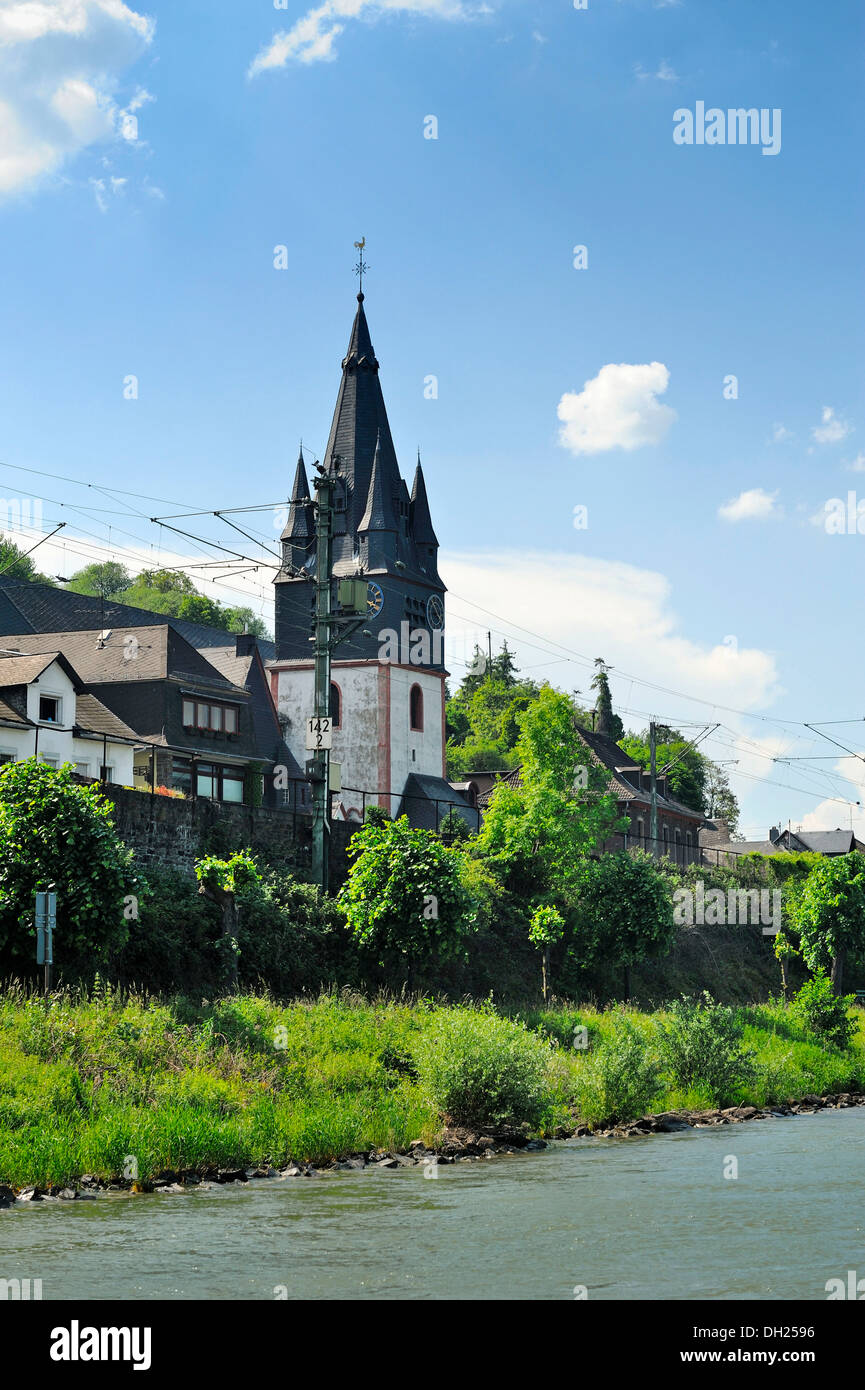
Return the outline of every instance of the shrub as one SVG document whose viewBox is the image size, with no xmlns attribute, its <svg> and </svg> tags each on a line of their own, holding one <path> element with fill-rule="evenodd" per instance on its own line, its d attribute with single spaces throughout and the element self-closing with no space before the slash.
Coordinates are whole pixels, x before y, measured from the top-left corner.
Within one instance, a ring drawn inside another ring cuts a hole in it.
<svg viewBox="0 0 865 1390">
<path fill-rule="evenodd" d="M 551 1054 L 548 1047 L 522 1024 L 501 1018 L 489 1010 L 456 1009 L 436 1011 L 418 1043 L 417 1062 L 419 1077 L 442 1115 L 452 1122 L 474 1128 L 528 1124 L 532 1126 L 539 1124 L 550 1100 L 549 1069 Z"/>
<path fill-rule="evenodd" d="M 57 927 L 54 958 L 63 970 L 86 961 L 91 965 L 105 960 L 111 949 L 120 945 L 127 935 L 126 902 L 138 893 L 131 866 L 132 854 L 119 840 L 113 821 L 113 807 L 96 786 L 78 784 L 69 763 L 57 770 L 32 759 L 8 764 L 0 773 L 0 951 L 8 960 L 35 960 L 34 893 L 54 883 L 57 894 Z"/>
<path fill-rule="evenodd" d="M 841 1049 L 849 1048 L 856 1026 L 848 1013 L 855 996 L 839 996 L 835 994 L 831 981 L 823 970 L 819 970 L 812 979 L 806 982 L 794 997 L 791 1007 L 792 1011 L 808 1032 L 816 1036 L 820 1041 Z"/>
<path fill-rule="evenodd" d="M 587 1057 L 581 1067 L 577 1083 L 576 1102 L 579 1115 L 591 1128 L 606 1123 L 612 1124 L 625 1122 L 645 1114 L 661 1090 L 660 1069 L 657 1056 L 627 1018 L 623 1017 L 617 1021 L 613 1036 Z"/>
<path fill-rule="evenodd" d="M 658 1027 L 661 1057 L 676 1084 L 684 1089 L 698 1087 L 707 1092 L 717 1106 L 732 1099 L 737 1089 L 754 1076 L 753 1052 L 742 1050 L 743 1027 L 733 1009 L 716 1003 L 705 990 L 701 1000 L 684 996 L 669 1007 L 669 1022 Z"/>
<path fill-rule="evenodd" d="M 464 939 L 477 920 L 474 904 L 463 882 L 467 859 L 456 846 L 450 848 L 429 831 L 411 828 L 406 817 L 384 824 L 366 823 L 353 836 L 347 851 L 353 862 L 337 899 L 355 941 L 384 964 L 418 960 L 434 952 L 440 959 L 464 951 Z"/>
</svg>

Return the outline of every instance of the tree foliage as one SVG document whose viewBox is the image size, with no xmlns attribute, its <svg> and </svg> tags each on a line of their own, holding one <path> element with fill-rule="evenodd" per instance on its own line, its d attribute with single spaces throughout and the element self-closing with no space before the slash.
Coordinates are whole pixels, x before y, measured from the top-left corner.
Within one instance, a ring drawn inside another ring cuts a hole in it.
<svg viewBox="0 0 865 1390">
<path fill-rule="evenodd" d="M 799 937 L 799 950 L 810 972 L 828 971 L 836 991 L 841 991 L 845 958 L 849 952 L 858 955 L 865 952 L 865 855 L 855 851 L 847 855 L 821 858 L 813 867 L 804 883 L 790 901 L 790 924 Z"/>
<path fill-rule="evenodd" d="M 0 951 L 13 958 L 35 960 L 34 894 L 54 884 L 57 895 L 57 941 L 55 957 L 59 965 L 87 957 L 98 962 L 126 939 L 125 899 L 137 891 L 131 864 L 133 853 L 120 842 L 113 823 L 113 806 L 95 787 L 76 784 L 69 764 L 55 770 L 32 758 L 6 765 L 0 773 Z"/>
<path fill-rule="evenodd" d="M 124 604 L 237 633 L 244 631 L 263 639 L 269 636 L 265 623 L 248 606 L 229 606 L 199 593 L 188 575 L 180 571 L 166 570 L 144 570 L 132 580 L 124 567 L 114 562 L 90 564 L 74 574 L 66 586 L 70 591 L 97 596 Z"/>
<path fill-rule="evenodd" d="M 582 966 L 600 960 L 628 967 L 641 960 L 666 954 L 672 947 L 675 936 L 672 896 L 668 880 L 649 854 L 621 852 L 602 855 L 583 863 L 577 890 L 577 905 L 569 948 Z"/>
<path fill-rule="evenodd" d="M 392 966 L 400 960 L 411 962 L 429 955 L 444 957 L 458 953 L 476 920 L 475 905 L 465 883 L 466 856 L 456 847 L 445 845 L 437 835 L 421 829 L 413 830 L 405 816 L 383 824 L 367 821 L 353 836 L 347 852 L 353 861 L 336 901 L 356 942 L 373 953 L 381 964 Z"/>
<path fill-rule="evenodd" d="M 607 773 L 591 760 L 579 733 L 570 699 L 565 695 L 546 685 L 519 718 L 521 732 L 515 751 L 522 770 L 520 787 L 500 784 L 495 788 L 477 843 L 480 851 L 528 898 L 556 899 L 579 879 L 582 858 L 623 824 L 615 798 L 606 790 Z"/>
<path fill-rule="evenodd" d="M 55 586 L 52 579 L 38 571 L 34 560 L 13 541 L 9 537 L 0 536 L 0 573 L 8 578 Z"/>
</svg>

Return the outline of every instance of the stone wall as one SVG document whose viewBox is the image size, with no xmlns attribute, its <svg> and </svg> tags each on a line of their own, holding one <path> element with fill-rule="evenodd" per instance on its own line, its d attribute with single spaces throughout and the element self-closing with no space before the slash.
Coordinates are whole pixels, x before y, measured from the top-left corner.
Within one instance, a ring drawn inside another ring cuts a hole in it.
<svg viewBox="0 0 865 1390">
<path fill-rule="evenodd" d="M 311 818 L 292 811 L 215 802 L 205 799 L 182 799 L 147 793 L 116 785 L 104 786 L 105 796 L 113 803 L 115 824 L 122 841 L 134 850 L 136 863 L 141 866 L 174 867 L 192 876 L 195 859 L 207 853 L 223 855 L 245 847 L 300 877 L 308 877 L 311 861 Z M 344 880 L 347 866 L 345 850 L 355 826 L 336 821 L 331 830 L 331 885 L 334 889 Z"/>
</svg>

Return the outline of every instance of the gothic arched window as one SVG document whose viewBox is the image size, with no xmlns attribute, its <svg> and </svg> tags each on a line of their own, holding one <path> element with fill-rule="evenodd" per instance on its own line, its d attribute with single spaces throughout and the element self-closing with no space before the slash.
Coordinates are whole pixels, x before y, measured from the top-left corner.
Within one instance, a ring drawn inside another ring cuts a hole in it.
<svg viewBox="0 0 865 1390">
<path fill-rule="evenodd" d="M 332 682 L 330 686 L 329 714 L 334 728 L 341 728 L 342 703 L 342 698 L 341 691 L 338 685 Z"/>
<path fill-rule="evenodd" d="M 410 693 L 410 728 L 414 731 L 423 731 L 423 693 L 419 685 L 416 684 L 412 686 Z"/>
</svg>

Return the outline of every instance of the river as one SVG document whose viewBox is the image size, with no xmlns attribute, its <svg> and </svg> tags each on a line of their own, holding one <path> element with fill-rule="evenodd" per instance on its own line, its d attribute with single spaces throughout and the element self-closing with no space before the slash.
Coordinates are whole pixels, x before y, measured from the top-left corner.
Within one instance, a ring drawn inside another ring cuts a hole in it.
<svg viewBox="0 0 865 1390">
<path fill-rule="evenodd" d="M 590 1300 L 748 1299 L 753 1300 L 826 1299 L 825 1282 L 856 1268 L 865 1277 L 865 1107 L 641 1138 L 575 1140 L 551 1145 L 546 1151 L 442 1166 L 434 1179 L 419 1168 L 323 1174 L 314 1178 L 272 1179 L 179 1194 L 109 1195 L 90 1202 L 24 1204 L 0 1213 L 0 1277 L 42 1279 L 42 1299 L 72 1300 L 432 1299 L 572 1300 L 582 1286 Z M 732 1156 L 738 1163 L 738 1178 L 724 1177 Z"/>
</svg>

